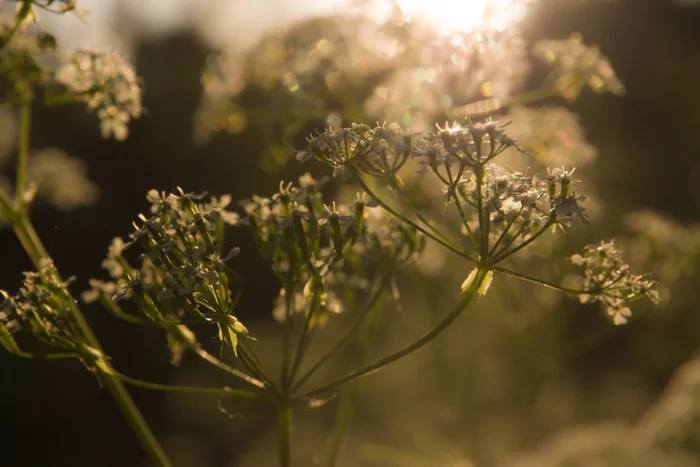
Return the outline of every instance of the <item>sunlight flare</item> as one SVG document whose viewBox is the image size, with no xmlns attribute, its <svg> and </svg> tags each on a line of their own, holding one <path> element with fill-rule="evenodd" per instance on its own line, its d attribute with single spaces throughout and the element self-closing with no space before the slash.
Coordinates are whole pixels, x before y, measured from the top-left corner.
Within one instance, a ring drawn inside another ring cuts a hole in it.
<svg viewBox="0 0 700 467">
<path fill-rule="evenodd" d="M 447 34 L 459 32 L 470 32 L 484 30 L 504 30 L 522 21 L 526 13 L 527 7 L 534 0 L 396 0 L 388 3 L 396 4 L 409 18 L 414 20 L 429 21 L 438 25 L 441 30 Z"/>
</svg>

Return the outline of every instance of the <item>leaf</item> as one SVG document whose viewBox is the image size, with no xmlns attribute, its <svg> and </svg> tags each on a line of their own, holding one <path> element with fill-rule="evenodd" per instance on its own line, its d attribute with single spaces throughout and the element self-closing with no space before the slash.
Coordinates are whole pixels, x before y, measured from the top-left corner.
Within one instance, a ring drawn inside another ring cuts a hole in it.
<svg viewBox="0 0 700 467">
<path fill-rule="evenodd" d="M 19 348 L 16 342 L 7 328 L 4 323 L 0 322 L 0 345 L 5 348 L 8 352 L 14 355 L 19 355 L 23 353 Z"/>
</svg>

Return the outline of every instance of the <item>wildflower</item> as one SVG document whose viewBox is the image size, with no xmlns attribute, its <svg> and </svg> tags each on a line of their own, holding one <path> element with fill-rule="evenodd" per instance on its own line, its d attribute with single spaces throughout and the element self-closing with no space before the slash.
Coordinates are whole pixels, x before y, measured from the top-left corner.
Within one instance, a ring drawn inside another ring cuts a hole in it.
<svg viewBox="0 0 700 467">
<path fill-rule="evenodd" d="M 653 289 L 655 282 L 649 279 L 644 275 L 636 275 L 631 273 L 628 266 L 622 261 L 620 252 L 615 246 L 613 242 L 602 242 L 598 245 L 587 245 L 581 254 L 574 254 L 570 259 L 573 265 L 583 268 L 582 286 L 588 293 L 579 295 L 580 301 L 584 303 L 592 303 L 598 301 L 606 305 L 606 312 L 611 318 L 615 325 L 625 324 L 631 315 L 631 310 L 625 304 L 646 297 L 654 303 L 658 303 L 660 299 L 657 291 Z"/>
<path fill-rule="evenodd" d="M 141 95 L 138 79 L 132 66 L 116 52 L 109 53 L 84 49 L 80 49 L 66 55 L 65 62 L 58 70 L 55 75 L 56 81 L 63 85 L 80 100 L 85 101 L 90 109 L 95 110 L 101 122 L 102 136 L 106 138 L 113 136 L 118 140 L 123 141 L 128 135 L 128 129 L 127 125 L 132 118 L 139 118 L 142 112 Z"/>
<path fill-rule="evenodd" d="M 348 174 L 352 170 L 357 170 L 377 176 L 393 175 L 401 168 L 408 158 L 412 149 L 412 136 L 404 134 L 398 125 L 377 125 L 372 128 L 365 124 L 353 124 L 351 128 L 328 129 L 322 133 L 308 138 L 308 146 L 297 153 L 297 160 L 304 162 L 314 158 L 331 166 L 335 177 Z"/>
<path fill-rule="evenodd" d="M 40 342 L 50 347 L 63 351 L 72 351 L 84 355 L 84 337 L 81 333 L 78 326 L 69 310 L 73 305 L 73 300 L 67 289 L 72 279 L 64 281 L 60 278 L 51 260 L 42 260 L 38 270 L 24 273 L 24 281 L 17 294 L 12 296 L 5 291 L 0 291 L 0 325 L 7 329 L 12 334 L 21 331 L 32 335 Z"/>
<path fill-rule="evenodd" d="M 72 157 L 55 148 L 48 148 L 37 152 L 29 158 L 28 169 L 28 179 L 37 185 L 38 193 L 46 197 L 51 204 L 60 210 L 65 212 L 81 207 L 93 205 L 97 201 L 99 194 L 99 188 L 87 178 L 87 166 L 83 161 Z"/>
<path fill-rule="evenodd" d="M 502 129 L 504 125 L 494 121 L 489 121 L 482 123 L 476 123 L 468 122 L 461 124 L 455 122 L 451 125 L 446 122 L 443 128 L 436 124 L 437 132 L 426 137 L 418 142 L 412 156 L 422 159 L 423 163 L 435 171 L 441 166 L 450 167 L 456 163 L 461 169 L 487 163 L 507 148 L 515 146 L 515 142 L 504 133 Z"/>
<path fill-rule="evenodd" d="M 135 230 L 130 236 L 131 241 L 126 243 L 118 237 L 113 241 L 103 265 L 109 272 L 115 282 L 91 281 L 92 291 L 83 294 L 83 299 L 92 300 L 102 298 L 112 301 L 132 299 L 136 301 L 145 317 L 155 322 L 180 320 L 179 309 L 189 314 L 192 319 L 216 324 L 222 338 L 235 352 L 239 336 L 247 335 L 247 330 L 232 314 L 240 294 L 241 280 L 226 263 L 239 254 L 239 248 L 223 250 L 223 224 L 239 221 L 236 214 L 225 210 L 230 203 L 230 197 L 213 198 L 207 202 L 201 203 L 205 194 L 187 193 L 181 190 L 173 194 L 151 190 L 146 197 L 151 203 L 151 216 L 139 215 L 140 223 L 134 223 Z M 124 250 L 137 247 L 142 249 L 139 267 L 133 267 L 123 256 Z"/>
</svg>

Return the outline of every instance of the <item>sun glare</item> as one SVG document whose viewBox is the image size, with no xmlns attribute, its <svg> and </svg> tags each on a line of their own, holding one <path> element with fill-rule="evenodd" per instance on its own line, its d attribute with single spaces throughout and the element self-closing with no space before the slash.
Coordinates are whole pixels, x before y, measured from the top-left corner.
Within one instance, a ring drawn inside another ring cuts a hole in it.
<svg viewBox="0 0 700 467">
<path fill-rule="evenodd" d="M 524 18 L 527 7 L 534 0 L 394 0 L 398 5 L 405 15 L 414 20 L 429 21 L 435 25 L 442 31 L 447 34 L 485 30 L 505 30 L 518 23 Z"/>
</svg>

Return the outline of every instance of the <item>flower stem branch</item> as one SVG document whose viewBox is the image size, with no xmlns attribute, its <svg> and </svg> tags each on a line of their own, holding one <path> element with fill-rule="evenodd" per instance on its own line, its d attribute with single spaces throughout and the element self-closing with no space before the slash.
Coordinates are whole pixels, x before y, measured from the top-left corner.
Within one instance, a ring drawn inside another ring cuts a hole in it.
<svg viewBox="0 0 700 467">
<path fill-rule="evenodd" d="M 146 389 L 164 392 L 195 395 L 204 395 L 230 397 L 236 397 L 263 400 L 269 399 L 267 395 L 263 393 L 258 393 L 245 390 L 235 390 L 227 387 L 221 388 L 210 388 L 170 385 L 155 383 L 141 380 L 118 373 L 114 373 L 114 376 L 123 382 L 132 386 L 139 387 Z"/>
<path fill-rule="evenodd" d="M 513 277 L 528 282 L 540 285 L 552 289 L 560 291 L 565 293 L 577 295 L 583 295 L 595 293 L 597 291 L 587 290 L 581 290 L 564 287 L 541 279 L 535 278 L 521 274 L 521 273 L 497 266 L 492 266 L 492 271 Z"/>
<path fill-rule="evenodd" d="M 541 229 L 517 246 L 511 249 L 503 252 L 496 257 L 493 262 L 496 263 L 501 261 L 514 254 L 518 251 L 524 248 L 533 242 L 548 230 L 551 226 L 555 224 L 556 220 L 556 215 L 552 214 L 548 219 Z"/>
<path fill-rule="evenodd" d="M 489 271 L 479 268 L 475 278 L 467 290 L 465 291 L 460 300 L 450 313 L 446 316 L 435 326 L 415 341 L 389 356 L 385 357 L 370 365 L 365 366 L 347 375 L 332 382 L 322 386 L 301 396 L 301 400 L 313 398 L 336 388 L 343 384 L 363 376 L 373 373 L 390 364 L 410 354 L 419 349 L 431 341 L 444 331 L 464 310 L 469 304 L 477 293 L 478 290 Z"/>
<path fill-rule="evenodd" d="M 326 467 L 336 467 L 343 444 L 347 436 L 347 433 L 352 421 L 358 397 L 359 387 L 360 381 L 356 379 L 349 383 L 344 389 L 341 396 L 334 421 L 332 435 L 326 457 Z M 360 368 L 364 364 L 377 327 L 380 308 L 375 306 L 379 303 L 378 299 L 381 295 L 383 289 L 380 285 L 379 291 L 371 301 L 362 317 L 370 315 L 366 321 L 362 331 L 358 336 L 359 352 L 355 364 L 355 368 Z M 361 318 L 360 322 L 364 322 Z"/>
<path fill-rule="evenodd" d="M 388 282 L 385 278 L 380 284 L 376 292 L 368 302 L 359 318 L 349 330 L 338 340 L 336 342 L 332 348 L 322 357 L 296 382 L 292 388 L 292 391 L 296 391 L 300 387 L 329 359 L 352 337 L 365 319 L 370 311 L 380 299 L 388 284 Z"/>
<path fill-rule="evenodd" d="M 420 232 L 454 253 L 472 262 L 477 263 L 477 260 L 467 253 L 436 236 L 419 225 L 402 215 L 392 208 L 374 193 L 364 181 L 359 173 L 357 173 L 357 178 L 360 184 L 370 197 L 371 197 L 383 208 L 392 215 Z"/>
</svg>

